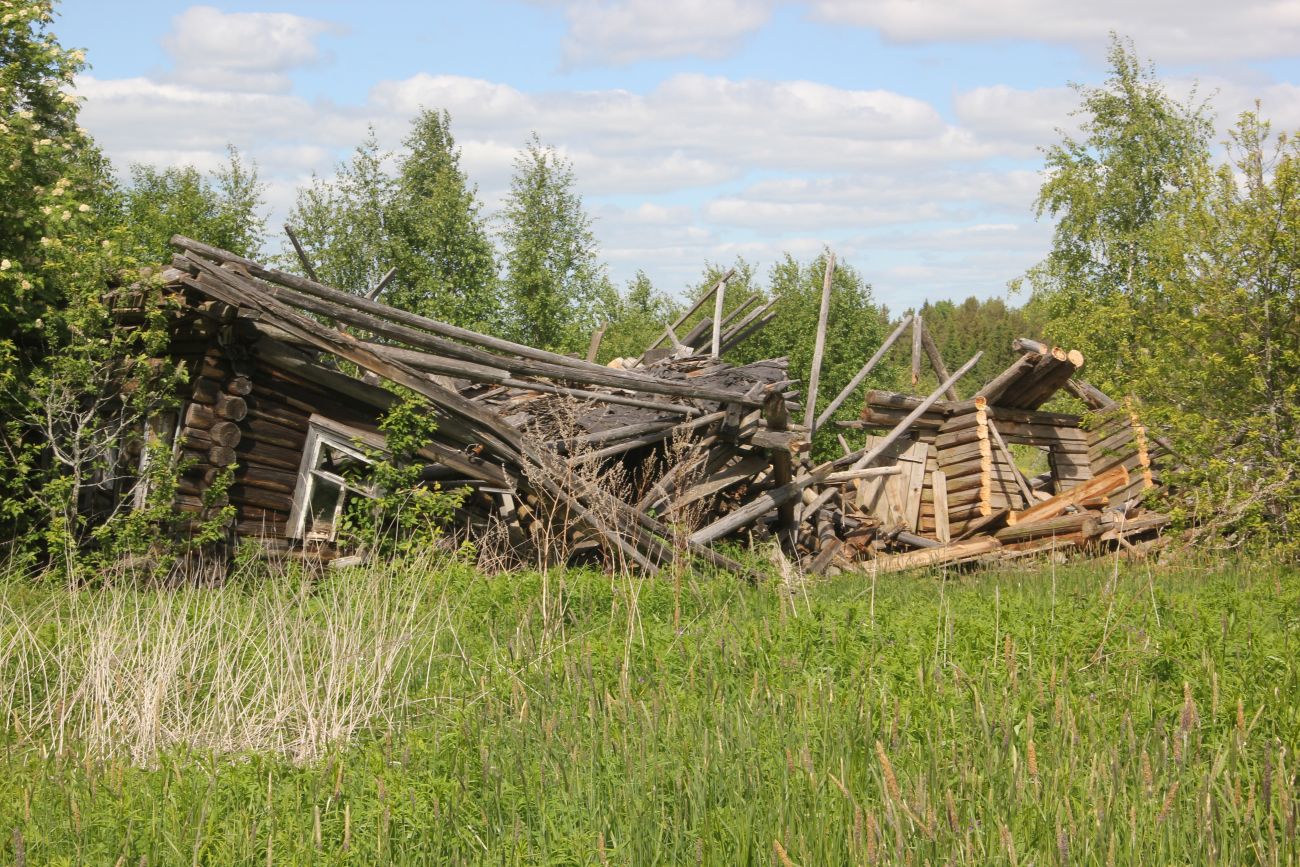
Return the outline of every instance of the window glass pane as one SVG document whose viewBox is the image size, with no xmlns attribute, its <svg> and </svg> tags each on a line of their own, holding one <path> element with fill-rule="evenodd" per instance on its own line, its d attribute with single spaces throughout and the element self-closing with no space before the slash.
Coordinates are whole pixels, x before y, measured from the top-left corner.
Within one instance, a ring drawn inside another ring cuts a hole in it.
<svg viewBox="0 0 1300 867">
<path fill-rule="evenodd" d="M 327 479 L 316 476 L 311 481 L 311 496 L 308 508 L 305 537 L 310 540 L 330 540 L 334 535 L 334 523 L 340 500 L 344 495 L 344 488 Z"/>
</svg>

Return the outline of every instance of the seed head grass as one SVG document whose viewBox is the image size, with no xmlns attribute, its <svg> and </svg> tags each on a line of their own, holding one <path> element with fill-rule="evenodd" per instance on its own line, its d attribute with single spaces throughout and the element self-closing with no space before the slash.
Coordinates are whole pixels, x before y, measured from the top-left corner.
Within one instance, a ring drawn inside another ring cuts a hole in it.
<svg viewBox="0 0 1300 867">
<path fill-rule="evenodd" d="M 795 605 L 779 581 L 750 587 L 728 575 L 689 571 L 670 579 L 635 579 L 582 570 L 485 574 L 455 562 L 428 558 L 318 576 L 250 573 L 219 589 L 150 590 L 113 582 L 73 593 L 22 575 L 0 581 L 0 863 L 209 864 L 1073 864 L 1300 863 L 1294 753 L 1300 741 L 1300 572 L 1256 561 L 1148 567 L 1057 565 L 1054 595 L 1045 569 L 807 581 Z"/>
</svg>

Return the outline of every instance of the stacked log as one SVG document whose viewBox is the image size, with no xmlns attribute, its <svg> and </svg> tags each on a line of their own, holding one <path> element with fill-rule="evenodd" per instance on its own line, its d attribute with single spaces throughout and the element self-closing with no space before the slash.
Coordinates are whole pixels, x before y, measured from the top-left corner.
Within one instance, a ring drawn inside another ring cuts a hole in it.
<svg viewBox="0 0 1300 867">
<path fill-rule="evenodd" d="M 992 480 L 993 458 L 988 429 L 988 417 L 986 400 L 980 396 L 972 401 L 971 410 L 954 415 L 941 427 L 935 440 L 937 470 L 944 473 L 946 480 L 948 515 L 950 530 L 956 536 L 974 521 L 993 514 L 993 491 Z"/>
<path fill-rule="evenodd" d="M 1116 467 L 1121 467 L 1133 476 L 1129 484 L 1111 494 L 1112 504 L 1116 506 L 1138 499 L 1146 492 L 1156 487 L 1157 482 L 1153 470 L 1153 447 L 1157 454 L 1162 450 L 1160 446 L 1151 442 L 1131 400 L 1112 405 L 1096 413 L 1087 433 L 1088 457 L 1092 474 L 1100 475 Z"/>
</svg>

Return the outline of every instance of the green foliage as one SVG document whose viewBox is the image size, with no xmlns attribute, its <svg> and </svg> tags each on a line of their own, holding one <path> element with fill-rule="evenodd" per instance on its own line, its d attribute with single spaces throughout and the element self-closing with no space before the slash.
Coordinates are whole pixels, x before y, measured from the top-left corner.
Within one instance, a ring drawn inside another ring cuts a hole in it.
<svg viewBox="0 0 1300 867">
<path fill-rule="evenodd" d="M 151 363 L 163 347 L 165 323 L 153 288 L 138 286 L 149 311 L 140 329 L 115 328 L 108 293 L 134 277 L 130 238 L 117 222 L 117 202 L 106 164 L 94 144 L 76 124 L 77 102 L 64 91 L 83 64 L 82 53 L 63 50 L 48 29 L 53 14 L 50 2 L 5 3 L 0 25 L 0 104 L 5 108 L 0 130 L 0 457 L 0 515 L 30 556 L 40 555 L 71 571 L 87 545 L 99 552 L 138 545 L 136 527 L 157 517 L 154 503 L 129 527 L 124 511 L 100 505 L 131 471 L 121 448 L 142 433 L 146 417 L 164 407 L 178 372 Z"/>
<path fill-rule="evenodd" d="M 394 206 L 391 210 L 391 230 L 398 243 L 396 266 L 400 275 L 384 298 L 389 304 L 484 331 L 500 332 L 505 312 L 497 294 L 495 253 L 485 226 L 476 190 L 460 167 L 460 152 L 451 133 L 449 113 L 425 110 L 413 120 L 411 130 L 404 142 L 405 150 L 399 159 Z"/>
<path fill-rule="evenodd" d="M 1174 104 L 1151 71 L 1141 68 L 1129 47 L 1117 40 L 1111 51 L 1112 77 L 1105 88 L 1082 90 L 1085 140 L 1067 140 L 1047 151 L 1052 173 L 1040 194 L 1039 208 L 1059 219 L 1051 255 L 1027 275 L 1046 316 L 1046 331 L 1056 342 L 1084 350 L 1089 378 L 1113 394 L 1133 393 L 1143 399 L 1145 421 L 1172 440 L 1182 456 L 1180 513 L 1217 529 L 1230 543 L 1272 542 L 1295 552 L 1300 519 L 1300 479 L 1296 474 L 1300 375 L 1300 249 L 1297 245 L 1300 153 L 1284 136 L 1272 142 L 1267 124 L 1254 113 L 1244 114 L 1231 134 L 1228 163 L 1215 165 L 1209 149 L 1210 126 L 1201 108 Z"/>
<path fill-rule="evenodd" d="M 71 598 L 10 582 L 0 593 L 0 828 L 0 860 L 15 861 L 14 845 L 23 845 L 27 863 L 216 863 L 775 864 L 774 840 L 796 864 L 1163 864 L 1204 862 L 1290 864 L 1300 858 L 1294 822 L 1299 799 L 1292 746 L 1298 741 L 1300 575 L 1268 564 L 1189 563 L 1165 570 L 1091 565 L 984 574 L 949 581 L 898 575 L 870 585 L 851 575 L 792 594 L 782 585 L 745 586 L 723 577 L 627 583 L 588 571 L 485 575 L 411 561 L 386 571 L 352 570 L 310 584 L 261 576 L 216 590 L 152 593 L 124 589 Z M 76 734 L 101 724 L 94 714 L 61 713 L 55 725 L 36 723 L 31 710 L 83 694 L 42 691 L 96 672 L 94 648 L 112 649 L 112 677 L 84 677 L 102 709 L 115 709 L 136 681 L 154 691 L 137 715 L 168 722 L 129 741 L 97 738 L 98 753 Z M 211 739 L 239 722 L 226 698 L 254 712 L 253 751 L 226 753 Z M 354 739 L 317 758 L 315 748 L 336 726 Z M 170 673 L 162 636 L 185 647 L 179 671 Z M 40 663 L 52 676 L 14 681 L 13 674 Z M 123 627 L 144 640 L 114 641 Z M 273 715 L 275 696 L 295 700 Z"/>
<path fill-rule="evenodd" d="M 397 184 L 382 167 L 387 155 L 380 152 L 372 129 L 368 138 L 357 147 L 350 161 L 338 167 L 332 180 L 314 176 L 309 186 L 300 190 L 289 221 L 310 257 L 316 274 L 326 283 L 361 295 L 375 286 L 397 258 L 396 245 L 389 228 Z M 284 254 L 282 263 L 286 269 L 306 273 L 291 250 Z"/>
<path fill-rule="evenodd" d="M 599 310 L 610 305 L 615 292 L 597 256 L 597 245 L 589 217 L 584 212 L 571 163 L 552 147 L 542 145 L 535 133 L 516 160 L 510 193 L 503 208 L 501 233 L 506 271 L 504 286 L 512 307 L 514 340 L 559 351 L 584 351 L 591 331 L 599 325 Z"/>
<path fill-rule="evenodd" d="M 447 525 L 466 494 L 465 490 L 445 491 L 437 484 L 429 485 L 422 481 L 421 472 L 426 463 L 418 455 L 434 437 L 437 426 L 426 401 L 413 393 L 402 390 L 402 399 L 387 410 L 379 425 L 388 449 L 386 453 L 369 452 L 373 462 L 366 470 L 365 484 L 376 488 L 380 494 L 373 499 L 354 498 L 349 501 L 340 543 L 343 547 L 356 547 L 385 557 L 431 551 L 442 538 Z"/>
<path fill-rule="evenodd" d="M 123 191 L 122 220 L 134 255 L 141 263 L 162 265 L 170 261 L 169 237 L 179 233 L 249 258 L 259 259 L 266 231 L 265 219 L 257 213 L 263 202 L 264 185 L 259 182 L 255 164 L 246 164 L 232 145 L 228 150 L 228 163 L 206 179 L 194 166 L 158 168 L 139 164 L 132 165 L 130 185 Z"/>
<path fill-rule="evenodd" d="M 460 167 L 460 153 L 451 131 L 448 113 L 425 110 L 414 119 L 401 154 L 381 153 L 373 132 L 329 180 L 316 177 L 299 194 L 289 222 L 301 240 L 319 277 L 326 283 L 363 294 L 376 286 L 391 267 L 398 269 L 381 296 L 386 303 L 463 326 L 500 332 L 506 314 L 496 289 L 496 263 L 476 192 Z M 291 251 L 283 257 L 284 266 L 301 274 L 303 268 Z M 395 173 L 386 167 L 395 161 Z"/>
<path fill-rule="evenodd" d="M 670 296 L 656 289 L 643 271 L 638 271 L 635 277 L 629 281 L 627 288 L 603 314 L 608 327 L 602 338 L 598 360 L 605 362 L 617 357 L 638 357 L 659 337 L 680 312 L 680 306 Z"/>
<path fill-rule="evenodd" d="M 1195 218 L 1197 201 L 1209 177 L 1211 127 L 1203 106 L 1177 104 L 1166 94 L 1153 69 L 1141 65 L 1130 44 L 1115 37 L 1110 50 L 1111 77 L 1102 88 L 1075 87 L 1080 92 L 1083 139 L 1068 138 L 1046 149 L 1047 177 L 1037 201 L 1037 212 L 1056 219 L 1052 251 L 1027 276 L 1049 319 L 1049 333 L 1058 343 L 1081 350 L 1089 360 L 1089 373 L 1103 388 L 1124 380 L 1127 367 L 1138 353 L 1151 349 L 1135 340 L 1135 321 L 1169 293 L 1168 281 L 1183 272 L 1200 232 Z"/>
</svg>

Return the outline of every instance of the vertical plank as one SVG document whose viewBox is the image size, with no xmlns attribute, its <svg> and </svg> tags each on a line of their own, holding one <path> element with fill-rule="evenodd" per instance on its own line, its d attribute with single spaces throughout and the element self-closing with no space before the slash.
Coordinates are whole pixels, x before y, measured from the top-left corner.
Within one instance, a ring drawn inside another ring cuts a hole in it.
<svg viewBox="0 0 1300 867">
<path fill-rule="evenodd" d="M 914 389 L 918 386 L 920 379 L 923 324 L 922 317 L 918 312 L 913 318 L 911 358 L 911 382 Z"/>
<path fill-rule="evenodd" d="M 808 393 L 804 423 L 809 432 L 809 440 L 814 437 L 816 425 L 816 406 L 821 367 L 824 352 L 833 274 L 836 264 L 835 253 L 828 254 L 824 278 L 814 350 L 808 388 Z"/>
<path fill-rule="evenodd" d="M 763 409 L 764 420 L 770 430 L 777 431 L 788 430 L 788 411 L 784 397 L 781 393 L 775 391 L 766 398 Z M 793 460 L 789 449 L 776 448 L 769 451 L 773 475 L 773 480 L 778 488 L 790 484 L 793 479 Z M 781 503 L 778 507 L 778 539 L 786 539 L 793 548 L 797 528 L 794 499 Z"/>
<path fill-rule="evenodd" d="M 936 528 L 936 538 L 945 545 L 950 543 L 951 537 L 948 513 L 946 474 L 937 470 L 931 474 L 931 485 L 933 493 Z"/>
<path fill-rule="evenodd" d="M 922 345 L 937 376 L 940 381 L 946 381 L 949 377 L 949 373 L 938 347 L 927 327 L 922 327 Z M 955 387 L 949 387 L 945 394 L 948 400 L 959 402 L 960 398 Z"/>
<path fill-rule="evenodd" d="M 723 320 L 723 313 L 725 294 L 725 284 L 718 287 L 714 294 L 714 311 L 712 327 L 712 355 L 716 358 L 720 357 L 721 351 L 721 339 Z"/>
<path fill-rule="evenodd" d="M 906 453 L 905 458 L 909 462 L 907 484 L 904 501 L 905 521 L 913 532 L 917 532 L 919 528 L 920 507 L 926 467 L 929 455 L 929 443 L 917 442 Z"/>
<path fill-rule="evenodd" d="M 608 327 L 608 323 L 602 323 L 593 333 L 589 345 L 585 361 L 594 363 L 598 354 L 600 345 L 604 334 Z"/>
</svg>

